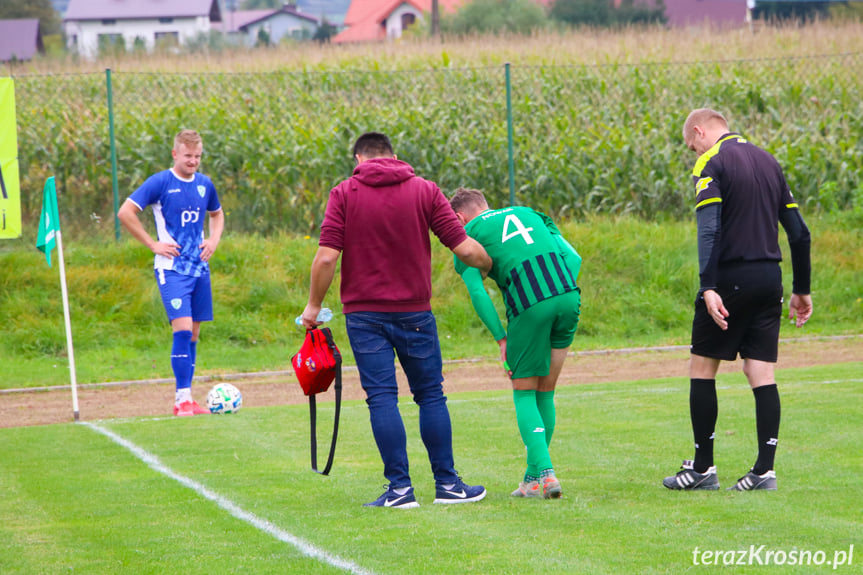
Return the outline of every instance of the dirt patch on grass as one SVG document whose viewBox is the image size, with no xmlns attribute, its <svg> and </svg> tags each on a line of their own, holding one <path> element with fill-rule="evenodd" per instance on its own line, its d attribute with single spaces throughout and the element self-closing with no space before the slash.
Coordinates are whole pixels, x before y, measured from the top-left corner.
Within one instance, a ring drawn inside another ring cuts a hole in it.
<svg viewBox="0 0 863 575">
<path fill-rule="evenodd" d="M 599 352 L 581 352 L 568 358 L 558 385 L 570 385 L 676 377 L 687 378 L 689 354 L 686 347 L 655 350 L 638 350 Z M 80 419 L 86 421 L 127 417 L 168 415 L 172 413 L 174 387 L 172 383 L 130 383 L 121 385 L 81 386 L 78 391 Z M 73 422 L 71 391 L 68 387 L 46 391 L 32 391 L 0 394 L 0 428 Z M 780 344 L 778 369 L 863 361 L 863 340 L 859 336 L 841 339 L 814 339 L 785 341 Z M 307 403 L 292 372 L 224 377 L 242 390 L 245 407 Z M 511 388 L 498 362 L 488 359 L 448 363 L 444 369 L 445 389 L 448 394 L 469 391 Z M 343 399 L 364 399 L 356 368 L 347 365 L 343 374 Z M 194 382 L 193 394 L 201 404 L 215 380 Z M 723 362 L 720 373 L 741 372 L 741 362 Z M 409 396 L 408 387 L 403 375 L 399 373 L 400 392 Z M 333 401 L 333 394 L 332 390 L 319 397 L 319 402 Z"/>
</svg>

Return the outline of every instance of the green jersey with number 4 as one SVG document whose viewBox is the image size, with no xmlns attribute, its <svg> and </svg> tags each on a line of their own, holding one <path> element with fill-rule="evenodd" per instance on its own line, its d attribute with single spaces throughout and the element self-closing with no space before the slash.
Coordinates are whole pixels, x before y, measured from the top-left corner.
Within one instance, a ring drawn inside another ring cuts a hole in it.
<svg viewBox="0 0 863 575">
<path fill-rule="evenodd" d="M 465 229 L 468 235 L 482 244 L 494 262 L 489 277 L 495 281 L 502 292 L 508 318 L 512 319 L 531 306 L 550 297 L 578 289 L 576 283 L 582 259 L 572 246 L 562 237 L 558 228 L 549 217 L 530 208 L 517 206 L 494 210 L 487 210 L 467 223 Z M 456 271 L 463 276 L 469 267 L 455 257 Z"/>
</svg>

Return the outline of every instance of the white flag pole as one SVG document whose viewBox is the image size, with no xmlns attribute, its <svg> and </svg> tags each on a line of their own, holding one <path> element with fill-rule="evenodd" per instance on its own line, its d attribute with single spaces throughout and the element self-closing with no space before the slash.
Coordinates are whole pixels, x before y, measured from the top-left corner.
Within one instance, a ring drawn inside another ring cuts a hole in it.
<svg viewBox="0 0 863 575">
<path fill-rule="evenodd" d="M 69 305 L 65 272 L 65 267 L 63 250 L 61 232 L 57 228 L 55 236 L 58 250 L 60 278 L 63 304 L 67 345 L 70 369 L 71 385 L 73 408 L 73 416 L 75 421 L 79 421 L 79 410 L 77 392 L 77 386 L 74 355 Z"/>
</svg>

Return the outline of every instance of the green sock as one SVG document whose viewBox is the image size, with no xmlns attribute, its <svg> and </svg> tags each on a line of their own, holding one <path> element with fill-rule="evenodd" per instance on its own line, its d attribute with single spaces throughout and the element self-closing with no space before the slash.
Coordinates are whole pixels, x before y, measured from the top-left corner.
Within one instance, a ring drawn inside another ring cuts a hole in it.
<svg viewBox="0 0 863 575">
<path fill-rule="evenodd" d="M 546 445 L 550 446 L 556 422 L 556 413 L 554 401 L 554 390 L 544 392 L 536 391 L 536 401 L 538 409 L 544 423 L 546 439 Z"/>
<path fill-rule="evenodd" d="M 520 434 L 527 449 L 527 462 L 528 468 L 526 476 L 539 476 L 539 470 L 548 469 L 552 467 L 546 440 L 546 430 L 536 402 L 536 392 L 532 390 L 514 390 L 513 394 L 517 420 Z"/>
</svg>

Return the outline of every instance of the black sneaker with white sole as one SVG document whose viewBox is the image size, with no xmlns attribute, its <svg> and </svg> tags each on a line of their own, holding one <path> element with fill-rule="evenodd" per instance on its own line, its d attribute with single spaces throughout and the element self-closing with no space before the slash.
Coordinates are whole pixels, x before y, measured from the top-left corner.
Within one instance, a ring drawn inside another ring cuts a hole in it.
<svg viewBox="0 0 863 575">
<path fill-rule="evenodd" d="M 482 485 L 471 486 L 466 484 L 458 477 L 458 481 L 448 489 L 442 485 L 438 485 L 436 489 L 436 496 L 433 503 L 438 504 L 454 504 L 474 502 L 482 500 L 486 495 L 486 490 Z"/>
<path fill-rule="evenodd" d="M 770 470 L 761 475 L 756 474 L 750 470 L 749 472 L 737 481 L 735 485 L 726 490 L 742 491 L 761 490 L 777 490 L 777 484 L 775 472 Z"/>
<path fill-rule="evenodd" d="M 693 468 L 693 462 L 690 460 L 684 460 L 680 470 L 676 475 L 667 477 L 662 482 L 666 488 L 674 490 L 719 490 L 719 484 L 716 467 L 712 466 L 703 473 L 696 472 Z"/>
<path fill-rule="evenodd" d="M 414 495 L 414 488 L 410 486 L 405 493 L 399 494 L 392 488 L 387 487 L 387 490 L 378 498 L 374 501 L 363 505 L 365 507 L 381 507 L 405 509 L 420 507 Z"/>
</svg>

